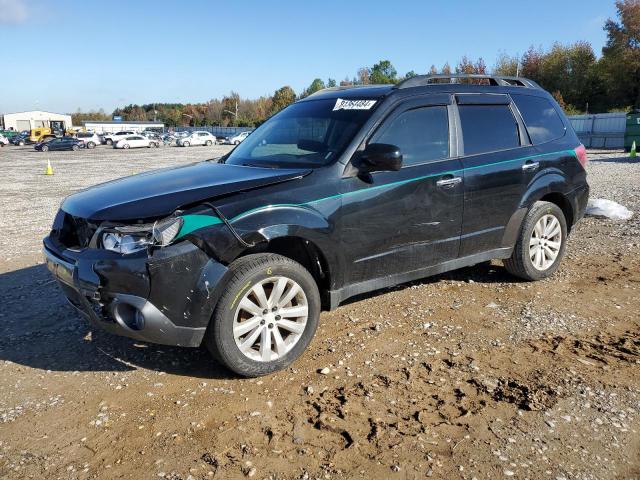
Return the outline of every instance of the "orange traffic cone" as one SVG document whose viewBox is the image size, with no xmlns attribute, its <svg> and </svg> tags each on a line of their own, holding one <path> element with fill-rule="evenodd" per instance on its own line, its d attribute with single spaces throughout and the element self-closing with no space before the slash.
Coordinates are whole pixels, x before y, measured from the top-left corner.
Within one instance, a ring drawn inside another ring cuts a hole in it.
<svg viewBox="0 0 640 480">
<path fill-rule="evenodd" d="M 54 174 L 49 158 L 47 161 L 47 165 L 45 173 L 45 175 L 52 175 Z"/>
</svg>

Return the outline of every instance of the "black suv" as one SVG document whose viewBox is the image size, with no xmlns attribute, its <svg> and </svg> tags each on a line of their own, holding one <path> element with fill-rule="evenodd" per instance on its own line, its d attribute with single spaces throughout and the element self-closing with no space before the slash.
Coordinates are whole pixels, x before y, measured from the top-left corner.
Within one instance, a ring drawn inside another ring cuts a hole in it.
<svg viewBox="0 0 640 480">
<path fill-rule="evenodd" d="M 396 85 L 325 89 L 293 104 L 264 123 L 236 148 L 220 159 L 142 174 L 99 185 L 66 198 L 44 243 L 46 260 L 71 303 L 101 329 L 148 342 L 194 347 L 204 344 L 219 361 L 240 375 L 257 376 L 285 368 L 305 350 L 315 333 L 321 308 L 332 309 L 354 295 L 493 259 L 503 259 L 506 269 L 526 281 L 546 278 L 558 269 L 571 227 L 583 216 L 589 193 L 585 172 L 586 152 L 555 100 L 533 82 L 519 77 L 417 76 Z"/>
</svg>

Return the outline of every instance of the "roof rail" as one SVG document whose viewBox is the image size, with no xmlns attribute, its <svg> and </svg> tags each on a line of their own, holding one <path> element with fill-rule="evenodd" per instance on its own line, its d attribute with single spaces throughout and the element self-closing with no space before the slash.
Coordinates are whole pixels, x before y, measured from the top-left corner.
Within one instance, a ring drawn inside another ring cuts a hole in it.
<svg viewBox="0 0 640 480">
<path fill-rule="evenodd" d="M 471 79 L 488 80 L 490 86 L 515 86 L 529 88 L 535 88 L 540 89 L 541 87 L 533 81 L 522 77 L 500 76 L 484 74 L 440 74 L 438 75 L 419 75 L 406 79 L 395 86 L 395 88 L 400 89 L 422 86 L 438 83 L 450 83 L 454 84 L 461 83 L 460 80 L 467 79 Z M 447 82 L 443 82 L 438 80 L 450 80 Z"/>
</svg>

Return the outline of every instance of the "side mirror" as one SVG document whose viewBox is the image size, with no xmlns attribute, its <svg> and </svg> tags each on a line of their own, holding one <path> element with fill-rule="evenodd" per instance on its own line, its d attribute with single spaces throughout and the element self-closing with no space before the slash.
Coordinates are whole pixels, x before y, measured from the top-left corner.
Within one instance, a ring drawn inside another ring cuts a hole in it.
<svg viewBox="0 0 640 480">
<path fill-rule="evenodd" d="M 374 143 L 367 146 L 360 156 L 358 167 L 362 172 L 387 171 L 397 171 L 401 169 L 402 165 L 402 154 L 399 147 L 394 145 L 378 143 Z"/>
</svg>

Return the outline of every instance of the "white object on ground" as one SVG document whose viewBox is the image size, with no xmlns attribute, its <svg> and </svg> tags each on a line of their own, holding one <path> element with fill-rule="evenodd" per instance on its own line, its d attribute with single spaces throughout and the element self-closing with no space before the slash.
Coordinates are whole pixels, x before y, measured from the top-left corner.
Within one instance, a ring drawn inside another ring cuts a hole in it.
<svg viewBox="0 0 640 480">
<path fill-rule="evenodd" d="M 590 199 L 586 209 L 586 214 L 588 215 L 607 218 L 615 220 L 627 220 L 631 218 L 633 214 L 633 212 L 621 205 L 613 201 L 605 199 Z"/>
</svg>

